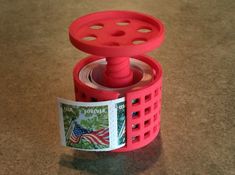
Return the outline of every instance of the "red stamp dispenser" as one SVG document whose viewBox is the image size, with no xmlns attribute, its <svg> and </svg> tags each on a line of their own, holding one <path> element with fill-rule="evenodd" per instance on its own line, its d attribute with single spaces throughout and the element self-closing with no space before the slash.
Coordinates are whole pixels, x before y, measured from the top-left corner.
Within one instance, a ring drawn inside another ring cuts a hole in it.
<svg viewBox="0 0 235 175">
<path fill-rule="evenodd" d="M 105 11 L 90 14 L 79 18 L 74 21 L 69 28 L 69 35 L 71 43 L 78 49 L 90 54 L 87 58 L 83 59 L 75 65 L 73 74 L 76 100 L 86 102 L 111 100 L 116 99 L 121 97 L 125 97 L 126 103 L 126 146 L 113 151 L 120 152 L 131 151 L 142 147 L 150 143 L 158 135 L 160 127 L 161 98 L 162 90 L 162 67 L 156 60 L 144 54 L 160 46 L 164 38 L 164 25 L 157 19 L 147 15 L 135 12 L 127 11 Z M 147 74 L 141 65 L 146 65 L 150 68 Z M 80 74 L 85 71 L 85 66 L 88 71 L 87 77 Z"/>
</svg>

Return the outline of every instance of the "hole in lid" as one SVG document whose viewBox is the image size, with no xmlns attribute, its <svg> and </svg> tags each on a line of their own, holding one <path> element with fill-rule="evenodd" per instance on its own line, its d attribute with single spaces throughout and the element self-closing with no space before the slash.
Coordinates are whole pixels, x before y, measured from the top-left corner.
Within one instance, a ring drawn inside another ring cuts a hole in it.
<svg viewBox="0 0 235 175">
<path fill-rule="evenodd" d="M 151 28 L 147 27 L 142 27 L 136 30 L 139 32 L 142 33 L 149 33 L 153 30 Z"/>
<path fill-rule="evenodd" d="M 104 43 L 104 45 L 109 46 L 119 46 L 120 44 L 116 42 L 107 42 L 109 43 Z"/>
<path fill-rule="evenodd" d="M 131 42 L 135 45 L 144 44 L 146 41 L 146 39 L 135 39 Z"/>
<path fill-rule="evenodd" d="M 118 26 L 126 26 L 130 24 L 130 21 L 128 20 L 123 20 L 125 21 L 120 21 L 116 23 Z"/>
<path fill-rule="evenodd" d="M 98 30 L 103 28 L 105 26 L 102 24 L 95 24 L 91 26 L 90 25 L 90 29 Z"/>
<path fill-rule="evenodd" d="M 94 35 L 88 35 L 90 36 L 86 36 L 82 38 L 82 40 L 87 41 L 91 41 L 96 40 L 97 37 Z"/>
<path fill-rule="evenodd" d="M 111 34 L 111 35 L 115 37 L 119 37 L 125 35 L 125 32 L 123 31 L 115 31 L 115 32 Z"/>
</svg>

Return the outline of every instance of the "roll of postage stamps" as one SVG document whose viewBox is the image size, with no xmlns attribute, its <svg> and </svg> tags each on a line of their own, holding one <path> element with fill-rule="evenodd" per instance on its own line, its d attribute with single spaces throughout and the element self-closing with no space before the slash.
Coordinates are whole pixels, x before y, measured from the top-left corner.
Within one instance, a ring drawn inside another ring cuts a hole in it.
<svg viewBox="0 0 235 175">
<path fill-rule="evenodd" d="M 76 102 L 58 98 L 59 117 L 60 125 L 60 132 L 62 145 L 76 149 L 80 150 L 89 151 L 108 151 L 116 149 L 121 147 L 125 145 L 125 99 L 121 98 L 114 100 L 99 102 Z"/>
</svg>

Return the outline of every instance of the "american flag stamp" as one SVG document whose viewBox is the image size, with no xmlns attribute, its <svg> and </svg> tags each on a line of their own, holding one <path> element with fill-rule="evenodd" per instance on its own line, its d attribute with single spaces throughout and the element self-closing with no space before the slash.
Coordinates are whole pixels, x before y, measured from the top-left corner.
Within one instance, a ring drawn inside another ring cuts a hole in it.
<svg viewBox="0 0 235 175">
<path fill-rule="evenodd" d="M 62 145 L 75 149 L 87 151 L 108 151 L 116 149 L 121 147 L 125 145 L 125 98 L 119 98 L 121 99 L 99 102 L 77 102 L 58 98 L 59 119 L 60 127 L 60 132 Z"/>
</svg>

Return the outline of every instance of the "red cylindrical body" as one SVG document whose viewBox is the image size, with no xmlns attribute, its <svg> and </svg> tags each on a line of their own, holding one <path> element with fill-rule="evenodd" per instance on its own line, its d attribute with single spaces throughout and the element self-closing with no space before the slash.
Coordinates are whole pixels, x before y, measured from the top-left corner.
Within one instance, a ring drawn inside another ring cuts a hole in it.
<svg viewBox="0 0 235 175">
<path fill-rule="evenodd" d="M 140 60 L 150 65 L 153 69 L 154 74 L 152 82 L 141 88 L 137 90 L 131 90 L 127 92 L 125 96 L 126 100 L 126 146 L 119 149 L 113 151 L 117 152 L 122 152 L 134 150 L 145 146 L 152 141 L 158 134 L 160 127 L 161 98 L 162 90 L 162 69 L 159 63 L 155 60 L 150 57 L 146 56 L 137 56 L 136 59 Z M 79 80 L 78 76 L 80 71 L 84 65 L 102 58 L 91 56 L 81 61 L 75 65 L 73 76 L 74 76 L 75 92 L 77 101 L 92 101 L 94 98 L 98 101 L 117 99 L 119 96 L 118 92 L 107 91 L 95 89 L 89 87 L 85 85 Z"/>
</svg>

